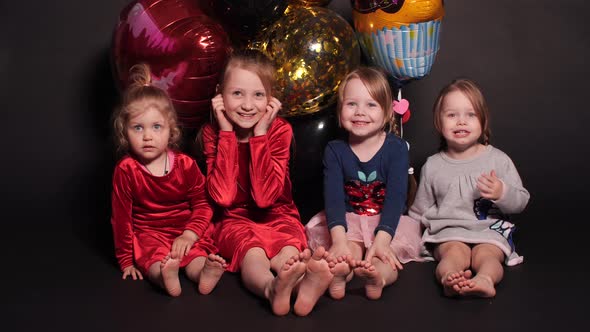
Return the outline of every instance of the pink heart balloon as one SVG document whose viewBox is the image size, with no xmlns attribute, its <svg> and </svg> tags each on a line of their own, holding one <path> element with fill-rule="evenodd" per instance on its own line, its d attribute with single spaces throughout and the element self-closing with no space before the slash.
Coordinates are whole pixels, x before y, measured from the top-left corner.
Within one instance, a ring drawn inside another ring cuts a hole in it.
<svg viewBox="0 0 590 332">
<path fill-rule="evenodd" d="M 398 101 L 396 100 L 393 101 L 393 108 L 396 113 L 402 115 L 404 115 L 405 112 L 409 110 L 409 104 L 408 100 L 404 99 L 402 99 Z"/>
</svg>

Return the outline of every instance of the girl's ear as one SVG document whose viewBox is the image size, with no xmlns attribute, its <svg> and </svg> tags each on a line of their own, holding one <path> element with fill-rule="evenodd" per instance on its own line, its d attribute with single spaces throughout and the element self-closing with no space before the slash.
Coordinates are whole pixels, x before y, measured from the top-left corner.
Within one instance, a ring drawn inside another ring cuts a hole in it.
<svg viewBox="0 0 590 332">
<path fill-rule="evenodd" d="M 216 86 L 215 92 L 216 91 L 215 93 L 216 95 L 222 92 L 220 90 L 220 86 L 218 83 Z"/>
</svg>

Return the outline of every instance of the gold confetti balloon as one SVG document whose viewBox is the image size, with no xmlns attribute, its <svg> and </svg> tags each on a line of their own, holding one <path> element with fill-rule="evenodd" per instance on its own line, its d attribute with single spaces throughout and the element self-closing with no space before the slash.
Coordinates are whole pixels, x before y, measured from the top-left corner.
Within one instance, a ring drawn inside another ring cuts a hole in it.
<svg viewBox="0 0 590 332">
<path fill-rule="evenodd" d="M 291 3 L 295 5 L 300 5 L 309 7 L 314 6 L 318 6 L 323 7 L 328 5 L 331 1 L 332 0 L 291 0 Z"/>
<path fill-rule="evenodd" d="M 337 97 L 337 89 L 340 83 L 347 73 L 358 66 L 360 62 L 360 49 L 352 27 L 346 20 L 332 10 L 321 7 L 307 7 L 289 6 L 284 16 L 262 32 L 250 43 L 249 47 L 259 49 L 274 61 L 276 69 L 277 87 L 277 93 L 283 105 L 281 115 L 286 116 L 294 116 L 315 113 L 334 104 Z"/>
</svg>

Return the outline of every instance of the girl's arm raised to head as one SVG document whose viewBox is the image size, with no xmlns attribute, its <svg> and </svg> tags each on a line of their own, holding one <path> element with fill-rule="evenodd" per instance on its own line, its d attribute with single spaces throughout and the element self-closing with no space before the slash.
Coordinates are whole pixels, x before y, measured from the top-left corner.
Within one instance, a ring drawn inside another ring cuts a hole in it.
<svg viewBox="0 0 590 332">
<path fill-rule="evenodd" d="M 428 160 L 423 166 L 421 170 L 419 185 L 417 191 L 416 196 L 412 205 L 409 209 L 408 213 L 410 217 L 422 223 L 422 217 L 425 212 L 436 203 L 436 200 L 430 184 L 430 180 L 428 172 Z"/>
<path fill-rule="evenodd" d="M 261 208 L 265 208 L 269 207 L 282 195 L 287 175 L 288 163 L 289 163 L 291 142 L 293 138 L 293 133 L 290 124 L 285 120 L 277 118 L 272 124 L 266 135 L 251 137 L 249 141 L 251 158 L 249 171 L 251 184 L 251 194 L 257 206 Z"/>
<path fill-rule="evenodd" d="M 346 212 L 345 202 L 344 179 L 342 165 L 338 153 L 331 144 L 328 144 L 324 151 L 323 163 L 324 171 L 324 178 L 323 182 L 326 219 L 329 230 L 336 226 L 343 226 L 345 232 L 347 227 L 345 216 Z M 336 233 L 331 233 L 332 237 Z"/>
<path fill-rule="evenodd" d="M 199 169 L 195 161 L 191 159 L 188 166 L 187 164 L 186 178 L 190 183 L 188 194 L 189 203 L 191 208 L 191 216 L 184 230 L 190 230 L 197 234 L 200 239 L 212 220 L 213 210 L 207 198 L 205 187 L 206 182 L 205 178 Z"/>
<path fill-rule="evenodd" d="M 130 185 L 130 181 L 127 174 L 120 168 L 116 166 L 113 177 L 113 186 L 111 198 L 111 202 L 112 212 L 111 221 L 113 232 L 116 257 L 122 272 L 126 268 L 133 265 L 133 233 L 132 204 L 133 200 Z"/>
<path fill-rule="evenodd" d="M 379 224 L 374 232 L 383 231 L 388 233 L 393 237 L 401 216 L 404 210 L 407 195 L 409 159 L 407 145 L 402 139 L 395 139 L 392 140 L 388 138 L 386 154 L 387 165 L 383 168 L 387 171 L 386 178 L 386 193 L 382 213 Z"/>
<path fill-rule="evenodd" d="M 213 200 L 219 205 L 223 207 L 227 207 L 231 206 L 237 194 L 238 162 L 238 144 L 235 132 L 223 131 L 217 132 L 211 125 L 205 125 L 202 132 L 204 154 L 206 158 L 207 168 L 207 176 L 206 185 L 207 191 Z"/>
</svg>

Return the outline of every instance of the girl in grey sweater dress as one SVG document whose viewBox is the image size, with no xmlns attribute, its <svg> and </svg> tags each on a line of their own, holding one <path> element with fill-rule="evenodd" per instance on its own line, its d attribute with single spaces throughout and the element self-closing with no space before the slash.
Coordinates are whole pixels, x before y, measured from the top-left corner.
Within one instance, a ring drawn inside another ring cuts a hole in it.
<svg viewBox="0 0 590 332">
<path fill-rule="evenodd" d="M 412 218 L 421 221 L 425 228 L 423 239 L 428 254 L 432 254 L 437 261 L 436 276 L 443 286 L 444 294 L 448 296 L 469 296 L 495 297 L 495 286 L 503 277 L 503 264 L 514 265 L 521 263 L 524 259 L 516 253 L 512 237 L 515 226 L 509 220 L 509 214 L 519 213 L 526 207 L 530 196 L 525 188 L 512 161 L 506 154 L 489 144 L 488 111 L 483 95 L 477 85 L 470 80 L 460 79 L 452 82 L 441 91 L 434 107 L 434 124 L 441 137 L 441 151 L 429 158 L 422 168 L 419 189 L 409 213 Z"/>
</svg>

